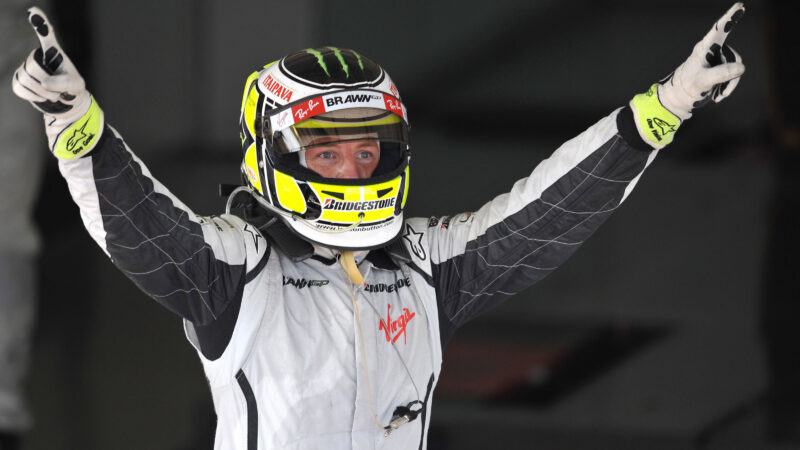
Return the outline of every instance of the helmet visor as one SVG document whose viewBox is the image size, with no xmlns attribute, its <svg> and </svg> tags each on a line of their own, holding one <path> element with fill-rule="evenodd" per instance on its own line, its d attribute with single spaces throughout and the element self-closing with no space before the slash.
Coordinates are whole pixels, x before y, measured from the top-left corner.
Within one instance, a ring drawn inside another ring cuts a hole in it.
<svg viewBox="0 0 800 450">
<path fill-rule="evenodd" d="M 394 113 L 383 109 L 364 107 L 359 107 L 339 110 L 317 115 L 308 119 L 301 121 L 275 134 L 272 149 L 277 157 L 323 145 L 328 145 L 345 142 L 372 140 L 382 143 L 398 143 L 404 146 L 408 144 L 408 127 L 404 120 Z"/>
</svg>

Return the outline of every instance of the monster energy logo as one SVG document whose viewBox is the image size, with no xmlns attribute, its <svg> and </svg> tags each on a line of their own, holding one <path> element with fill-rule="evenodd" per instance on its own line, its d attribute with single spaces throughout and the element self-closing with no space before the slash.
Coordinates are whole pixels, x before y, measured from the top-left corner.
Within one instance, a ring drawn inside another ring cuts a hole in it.
<svg viewBox="0 0 800 450">
<path fill-rule="evenodd" d="M 318 63 L 330 78 L 330 74 L 324 61 L 322 53 L 314 49 L 306 49 L 306 52 L 316 57 Z"/>
<path fill-rule="evenodd" d="M 363 71 L 365 70 L 364 67 L 363 62 L 360 55 L 356 52 L 352 50 L 351 51 L 356 57 L 358 61 L 360 69 Z"/>
<path fill-rule="evenodd" d="M 339 61 L 342 66 L 347 78 L 349 78 L 349 68 L 343 57 L 341 52 L 338 48 L 334 47 L 327 47 L 332 50 L 333 50 L 335 55 Z"/>
<path fill-rule="evenodd" d="M 309 48 L 304 51 L 316 57 L 318 64 L 324 71 L 328 77 L 332 77 L 324 60 L 324 54 L 317 50 Z M 329 46 L 328 49 L 332 50 L 335 56 L 341 65 L 347 79 L 349 79 L 349 66 L 345 60 L 340 48 Z M 357 58 L 360 69 L 364 72 L 364 65 L 360 55 L 353 51 L 351 51 Z"/>
</svg>

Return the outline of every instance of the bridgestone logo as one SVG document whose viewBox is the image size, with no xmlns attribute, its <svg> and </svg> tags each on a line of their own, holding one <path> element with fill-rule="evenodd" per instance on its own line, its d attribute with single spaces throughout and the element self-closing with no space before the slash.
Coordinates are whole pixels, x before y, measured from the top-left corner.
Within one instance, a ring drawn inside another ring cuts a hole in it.
<svg viewBox="0 0 800 450">
<path fill-rule="evenodd" d="M 396 198 L 394 198 L 361 202 L 339 201 L 332 199 L 327 199 L 323 207 L 324 210 L 347 211 L 367 211 L 387 208 L 391 208 L 395 206 Z"/>
</svg>

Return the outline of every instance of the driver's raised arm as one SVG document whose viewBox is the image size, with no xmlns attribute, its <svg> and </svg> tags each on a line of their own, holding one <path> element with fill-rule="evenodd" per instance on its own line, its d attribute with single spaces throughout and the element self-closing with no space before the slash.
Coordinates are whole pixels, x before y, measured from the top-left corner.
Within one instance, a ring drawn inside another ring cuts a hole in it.
<svg viewBox="0 0 800 450">
<path fill-rule="evenodd" d="M 744 6 L 737 2 L 694 48 L 689 58 L 664 80 L 651 86 L 648 91 L 633 98 L 629 104 L 607 116 L 573 139 L 565 143 L 537 166 L 529 177 L 519 180 L 508 193 L 500 195 L 475 212 L 409 223 L 418 239 L 419 251 L 409 244 L 410 253 L 416 255 L 416 262 L 427 269 L 437 290 L 443 339 L 460 325 L 543 278 L 564 262 L 623 202 L 660 149 L 670 143 L 682 121 L 690 119 L 692 109 L 713 101 L 718 102 L 730 95 L 745 70 L 739 55 L 724 43 L 733 26 L 743 16 Z"/>
<path fill-rule="evenodd" d="M 260 233 L 235 216 L 198 217 L 153 177 L 141 160 L 134 155 L 117 131 L 105 123 L 105 117 L 93 96 L 86 89 L 82 77 L 58 44 L 51 24 L 39 8 L 30 8 L 29 21 L 39 37 L 41 47 L 33 51 L 13 76 L 13 91 L 43 113 L 50 149 L 59 160 L 59 167 L 68 184 L 72 197 L 79 207 L 84 225 L 101 248 L 134 283 L 155 300 L 196 325 L 213 323 L 230 305 L 240 301 L 247 274 L 265 260 L 269 248 Z"/>
</svg>

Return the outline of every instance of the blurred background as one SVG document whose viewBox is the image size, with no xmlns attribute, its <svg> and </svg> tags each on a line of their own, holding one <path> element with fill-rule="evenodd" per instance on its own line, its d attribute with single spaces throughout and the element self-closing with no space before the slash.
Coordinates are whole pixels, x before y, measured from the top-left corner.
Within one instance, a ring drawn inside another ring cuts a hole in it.
<svg viewBox="0 0 800 450">
<path fill-rule="evenodd" d="M 429 449 L 800 449 L 800 385 L 797 277 L 800 122 L 797 116 L 798 42 L 789 2 L 753 0 L 728 42 L 743 56 L 747 71 L 732 98 L 698 111 L 683 125 L 675 143 L 660 155 L 623 206 L 569 262 L 548 278 L 462 330 L 450 344 L 434 400 Z M 54 0 L 44 5 L 67 51 L 113 124 L 156 176 L 198 214 L 218 214 L 225 206 L 217 191 L 218 183 L 237 183 L 241 153 L 238 132 L 239 105 L 245 77 L 265 64 L 299 48 L 332 45 L 356 49 L 381 64 L 398 84 L 411 120 L 413 153 L 410 216 L 445 215 L 474 210 L 525 176 L 557 147 L 676 68 L 731 2 L 719 0 L 667 2 L 556 0 L 325 1 Z M 31 363 L 25 385 L 33 420 L 22 441 L 21 449 L 144 449 L 191 450 L 212 448 L 215 418 L 199 360 L 184 338 L 180 320 L 145 297 L 113 267 L 84 230 L 54 160 L 48 157 L 40 120 L 25 103 L 9 95 L 9 75 L 36 44 L 32 31 L 0 34 L 3 130 L 30 134 L 1 142 L 3 196 L 11 200 L 39 196 L 31 206 L 5 204 L 0 222 L 19 214 L 26 229 L 2 228 L 8 239 L 0 259 L 0 293 L 7 301 L 28 301 L 35 306 Z M 26 1 L 1 0 L 0 31 L 24 30 Z M 37 246 L 12 242 L 38 228 L 41 243 L 32 271 L 17 275 L 35 256 Z"/>
</svg>

